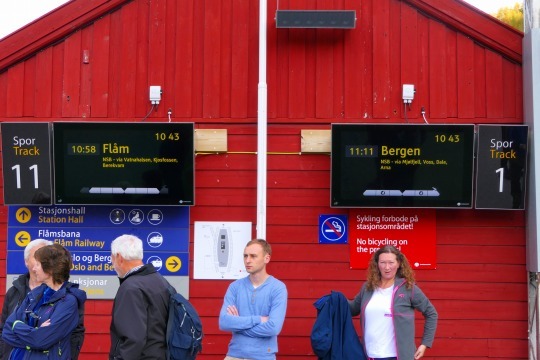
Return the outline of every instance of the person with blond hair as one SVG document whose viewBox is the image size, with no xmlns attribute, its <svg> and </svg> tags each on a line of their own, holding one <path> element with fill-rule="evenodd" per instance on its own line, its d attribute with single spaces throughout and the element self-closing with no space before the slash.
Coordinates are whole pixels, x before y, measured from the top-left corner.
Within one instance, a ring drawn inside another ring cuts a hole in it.
<svg viewBox="0 0 540 360">
<path fill-rule="evenodd" d="M 231 332 L 232 336 L 225 360 L 249 359 L 266 360 L 274 360 L 278 351 L 277 337 L 282 328 L 285 318 L 287 303 L 287 289 L 284 283 L 269 274 L 266 269 L 272 254 L 271 246 L 266 240 L 256 239 L 247 243 L 244 250 L 244 263 L 248 276 L 237 280 L 230 284 L 226 293 L 219 317 L 219 330 Z"/>
</svg>

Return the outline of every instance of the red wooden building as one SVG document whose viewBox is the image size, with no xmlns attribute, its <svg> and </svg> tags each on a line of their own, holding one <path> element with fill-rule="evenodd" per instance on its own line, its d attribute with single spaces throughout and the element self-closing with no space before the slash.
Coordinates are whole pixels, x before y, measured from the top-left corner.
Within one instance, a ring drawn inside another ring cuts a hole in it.
<svg viewBox="0 0 540 360">
<path fill-rule="evenodd" d="M 267 238 L 275 247 L 269 271 L 288 285 L 289 297 L 287 317 L 279 341 L 279 358 L 313 359 L 309 336 L 316 315 L 312 302 L 334 289 L 353 297 L 366 276 L 362 270 L 350 270 L 348 245 L 323 246 L 318 243 L 318 215 L 328 213 L 347 214 L 347 209 L 329 208 L 330 164 L 329 154 L 300 154 L 301 129 L 330 129 L 330 123 L 404 123 L 402 84 L 415 84 L 416 94 L 407 119 L 412 123 L 424 122 L 419 111 L 423 105 L 430 123 L 501 124 L 522 124 L 522 34 L 458 0 L 268 0 L 268 177 Z M 256 179 L 259 6 L 256 0 L 74 0 L 0 41 L 0 121 L 139 121 L 149 112 L 148 85 L 162 85 L 162 102 L 146 121 L 166 121 L 169 108 L 174 122 L 194 122 L 196 129 L 227 129 L 228 153 L 200 156 L 195 159 L 196 205 L 190 209 L 190 221 L 256 221 Z M 436 210 L 437 270 L 417 271 L 417 279 L 438 310 L 440 318 L 433 349 L 428 350 L 426 359 L 527 359 L 528 344 L 527 312 L 528 308 L 524 211 L 459 210 Z M 201 314 L 206 334 L 202 359 L 223 359 L 230 335 L 219 331 L 217 317 L 229 281 L 190 280 L 190 298 Z M 276 29 L 274 15 L 278 9 L 355 9 L 357 18 L 356 29 Z M 82 359 L 104 359 L 108 353 L 111 300 L 88 300 L 86 308 L 87 333 Z M 0 206 L 0 289 L 5 287 L 7 206 Z"/>
</svg>

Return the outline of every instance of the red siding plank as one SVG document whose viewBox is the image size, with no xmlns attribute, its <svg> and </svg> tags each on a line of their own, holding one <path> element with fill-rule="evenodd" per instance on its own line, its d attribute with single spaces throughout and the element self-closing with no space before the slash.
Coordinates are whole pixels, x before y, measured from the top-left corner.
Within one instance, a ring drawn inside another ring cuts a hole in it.
<svg viewBox="0 0 540 360">
<path fill-rule="evenodd" d="M 52 118 L 61 118 L 64 99 L 63 80 L 64 82 L 64 43 L 60 43 L 60 44 L 53 46 L 52 85 L 51 113 Z"/>
<path fill-rule="evenodd" d="M 23 116 L 32 116 L 35 111 L 35 92 L 34 90 L 36 86 L 36 70 L 36 58 L 35 56 L 28 59 L 24 62 L 24 83 L 23 110 Z"/>
<path fill-rule="evenodd" d="M 413 84 L 417 88 L 418 71 L 419 69 L 417 53 L 418 49 L 418 39 L 417 12 L 411 7 L 405 3 L 401 3 L 401 40 L 401 53 L 400 57 L 401 69 L 401 84 Z M 407 107 L 407 118 L 416 119 L 420 113 L 422 106 L 418 100 L 418 99 L 410 106 L 416 110 L 414 111 L 409 111 L 409 107 Z M 404 117 L 405 108 L 400 100 L 400 109 L 399 113 Z"/>
<path fill-rule="evenodd" d="M 129 36 L 129 34 L 136 34 L 141 24 L 138 24 L 138 10 L 135 2 L 125 6 L 119 9 L 121 26 L 120 33 L 122 38 L 118 54 L 122 60 L 121 65 L 118 69 L 118 116 L 122 118 L 132 118 L 136 116 L 134 113 L 137 92 L 136 83 L 137 65 L 138 57 L 131 55 L 137 53 L 137 37 Z M 141 101 L 149 109 L 151 106 L 147 97 Z M 162 57 L 163 53 L 156 53 L 153 57 Z M 157 83 L 153 85 L 161 85 L 163 88 L 163 83 L 159 84 Z M 144 95 L 149 95 L 147 90 Z"/>
<path fill-rule="evenodd" d="M 148 58 L 148 64 L 142 67 L 148 72 L 148 82 L 147 86 L 154 85 L 158 85 L 163 87 L 165 75 L 165 60 L 166 48 L 169 44 L 166 43 L 165 38 L 166 23 L 165 22 L 167 9 L 166 6 L 166 1 L 154 1 L 152 2 L 148 2 L 149 7 L 148 20 L 148 53 L 144 56 Z M 167 110 L 162 107 L 157 109 L 157 115 L 160 116 L 166 115 Z M 145 86 L 142 84 L 136 84 L 138 85 Z"/>
<path fill-rule="evenodd" d="M 175 60 L 177 49 L 172 45 L 176 43 L 177 19 L 176 15 L 178 3 L 176 0 L 167 0 L 166 4 L 165 23 L 165 38 L 164 42 L 169 46 L 165 46 L 165 50 L 164 55 L 165 59 L 164 70 L 164 81 L 162 86 L 164 90 L 159 107 L 162 111 L 157 114 L 166 117 L 169 110 L 173 111 L 176 103 L 176 86 L 175 77 L 177 69 Z M 145 92 L 140 89 L 141 94 Z"/>
<path fill-rule="evenodd" d="M 175 47 L 176 51 L 175 56 L 176 69 L 175 74 L 175 105 L 173 108 L 173 117 L 179 117 L 183 118 L 188 117 L 192 114 L 192 105 L 194 77 L 193 70 L 193 50 L 194 32 L 193 28 L 194 14 L 194 6 L 192 1 L 188 0 L 179 0 L 177 3 L 177 10 L 176 14 L 177 20 L 176 40 Z"/>
<path fill-rule="evenodd" d="M 389 14 L 389 43 L 391 44 L 389 48 L 390 78 L 390 84 L 401 84 L 401 35 L 401 2 L 390 1 Z M 402 97 L 402 86 L 396 86 L 390 85 L 389 117 L 393 119 L 393 121 L 402 122 L 404 117 L 402 112 L 404 109 Z M 413 107 L 411 104 L 411 109 L 415 112 L 416 102 Z"/>
<path fill-rule="evenodd" d="M 367 18 L 371 19 L 371 17 L 365 16 L 364 8 L 372 2 L 366 1 L 360 3 L 352 0 L 345 0 L 344 9 L 356 10 L 357 21 L 356 30 L 347 32 L 344 37 L 344 46 L 343 51 L 344 55 L 343 64 L 343 74 L 345 74 L 343 82 L 343 106 L 345 118 L 360 119 L 367 117 L 367 111 L 363 110 L 365 102 L 363 90 L 367 83 L 371 83 L 371 78 L 367 78 L 367 74 L 365 61 L 368 44 L 365 41 L 369 26 L 365 21 Z M 371 104 L 371 96 L 368 96 L 369 100 L 369 104 Z"/>
<path fill-rule="evenodd" d="M 474 44 L 472 40 L 458 33 L 457 38 L 457 96 L 458 118 L 473 118 L 475 113 L 475 87 L 474 64 Z"/>
<path fill-rule="evenodd" d="M 430 98 L 431 94 L 429 73 L 430 69 L 429 44 L 429 31 L 430 21 L 424 16 L 418 15 L 417 22 L 417 38 L 416 61 L 418 65 L 417 84 L 415 82 L 415 87 L 416 91 L 415 96 L 415 104 L 419 104 L 420 108 L 425 107 L 427 121 L 431 123 L 431 115 Z"/>
<path fill-rule="evenodd" d="M 204 65 L 205 55 L 204 48 L 205 42 L 204 42 L 206 34 L 205 31 L 205 23 L 206 1 L 200 1 L 198 6 L 194 6 L 193 25 L 193 40 L 192 44 L 193 48 L 193 72 L 192 76 L 193 80 L 192 87 L 192 112 L 191 117 L 203 117 L 203 97 L 202 95 L 204 90 L 203 86 L 204 86 L 203 80 L 205 75 L 204 72 Z"/>
<path fill-rule="evenodd" d="M 446 28 L 441 24 L 434 21 L 429 21 L 429 78 L 430 100 L 430 117 L 434 119 L 440 119 L 448 117 L 446 112 L 447 103 L 446 88 L 447 90 L 446 77 L 447 63 Z"/>
<path fill-rule="evenodd" d="M 334 114 L 333 110 L 334 102 L 329 100 L 334 99 L 335 94 L 341 97 L 341 89 L 336 87 L 334 81 L 338 78 L 337 73 L 334 73 L 334 67 L 338 64 L 334 62 L 334 53 L 339 43 L 339 35 L 344 31 L 329 29 L 317 29 L 309 33 L 315 36 L 309 44 L 311 49 L 313 49 L 315 62 L 314 66 L 315 70 L 313 76 L 308 76 L 308 79 L 314 79 L 313 84 L 308 84 L 309 89 L 314 89 L 314 96 L 315 104 L 312 105 L 315 109 L 314 117 L 319 118 L 332 118 Z M 317 2 L 317 9 L 331 9 L 335 8 L 332 0 L 323 0 Z M 307 108 L 312 108 L 311 103 Z M 308 55 L 308 59 L 313 58 Z M 307 115 L 311 115 L 309 111 Z"/>
<path fill-rule="evenodd" d="M 8 83 L 8 72 L 6 71 L 7 72 L 0 73 L 0 117 L 3 117 L 7 116 L 7 95 L 8 89 L 7 91 Z"/>
<path fill-rule="evenodd" d="M 504 114 L 504 105 L 503 88 L 507 85 L 503 83 L 502 69 L 503 65 L 501 56 L 490 51 L 486 51 L 486 96 L 487 118 L 502 118 Z"/>
<path fill-rule="evenodd" d="M 390 9 L 390 0 L 381 0 L 373 2 L 373 60 L 373 117 L 376 119 L 386 119 L 390 117 L 391 80 L 390 75 L 390 42 L 389 37 L 390 17 L 389 13 Z"/>
<path fill-rule="evenodd" d="M 231 55 L 231 65 L 230 90 L 230 112 L 232 118 L 238 118 L 242 119 L 247 117 L 248 104 L 248 90 L 249 88 L 247 67 L 250 61 L 250 57 L 256 54 L 249 54 L 249 13 L 251 0 L 234 0 L 232 14 L 232 36 L 229 48 L 233 49 Z M 272 67 L 269 54 L 268 59 L 269 69 Z M 270 43 L 270 38 L 267 43 Z"/>
<path fill-rule="evenodd" d="M 283 75 L 284 71 L 279 71 L 278 66 L 279 53 L 277 45 L 278 43 L 278 39 L 286 35 L 286 31 L 277 31 L 278 29 L 275 31 L 267 31 L 267 70 L 266 74 L 267 86 L 267 103 L 268 107 L 267 112 L 268 119 L 275 119 L 278 115 L 278 100 L 277 98 L 279 93 L 283 93 L 278 82 L 278 74 Z M 269 11 L 268 18 L 269 18 L 268 23 L 269 27 L 275 27 L 275 20 L 271 11 Z M 270 0 L 268 5 L 271 10 L 277 8 L 276 1 L 278 0 Z M 249 53 L 250 56 L 255 56 L 255 53 Z M 259 76 L 257 71 L 257 73 L 257 79 Z M 257 80 L 257 86 L 259 81 Z"/>
<path fill-rule="evenodd" d="M 259 79 L 258 52 L 258 46 L 259 42 L 257 36 L 248 36 L 248 54 L 250 54 L 250 60 L 247 65 L 248 79 L 248 87 L 247 114 L 248 118 L 254 119 L 258 117 L 258 85 Z M 258 34 L 259 23 L 258 18 L 259 10 L 258 1 L 249 1 L 249 25 L 250 33 L 254 34 Z M 273 15 L 271 12 L 268 12 L 267 20 L 267 24 L 271 24 Z M 245 122 L 250 122 L 247 118 Z"/>
<path fill-rule="evenodd" d="M 90 63 L 94 52 L 92 47 L 93 43 L 93 27 L 87 27 L 82 30 L 81 48 L 82 50 L 81 58 L 82 56 L 81 67 L 81 83 L 80 98 L 79 113 L 81 117 L 86 118 L 90 117 L 91 113 L 92 75 L 92 71 Z"/>
<path fill-rule="evenodd" d="M 474 51 L 474 75 L 475 97 L 475 118 L 486 118 L 486 61 L 485 49 L 475 44 Z"/>
<path fill-rule="evenodd" d="M 471 210 L 471 211 L 463 209 L 459 211 L 445 210 L 441 210 L 437 211 L 437 224 L 441 227 L 464 227 L 464 228 L 473 226 L 498 228 L 502 227 L 513 226 L 524 228 L 525 224 L 525 212 L 521 211 L 504 211 L 500 212 L 494 211 Z"/>
<path fill-rule="evenodd" d="M 463 326 L 456 327 L 454 322 L 443 320 L 438 322 L 437 329 L 437 334 L 439 338 L 452 338 L 459 339 L 461 338 L 482 339 L 487 337 L 497 339 L 505 338 L 522 339 L 523 333 L 527 333 L 527 326 L 525 322 L 521 321 L 485 321 L 473 319 L 469 320 L 462 319 L 459 323 Z M 464 329 L 467 329 L 466 335 L 462 333 Z"/>
<path fill-rule="evenodd" d="M 503 118 L 516 118 L 516 111 L 518 106 L 516 102 L 517 97 L 516 90 L 516 83 L 515 72 L 513 71 L 515 64 L 505 59 L 502 59 L 502 66 L 503 86 L 501 90 L 503 95 Z M 519 107 L 523 106 L 520 102 Z"/>
<path fill-rule="evenodd" d="M 529 342 L 523 339 L 518 340 L 504 339 L 488 339 L 489 357 L 500 356 L 505 356 L 509 358 L 515 359 L 522 358 L 527 358 L 529 352 L 528 349 Z"/>
<path fill-rule="evenodd" d="M 91 89 L 91 116 L 97 118 L 107 117 L 107 108 L 109 93 L 108 88 L 109 68 L 110 40 L 109 36 L 110 32 L 110 17 L 104 17 L 94 23 L 93 28 L 94 41 L 92 45 L 91 60 L 91 76 L 92 80 Z"/>
<path fill-rule="evenodd" d="M 233 7 L 230 1 L 221 2 L 221 22 L 219 27 L 220 29 L 220 43 L 221 45 L 219 57 L 220 61 L 219 66 L 219 98 L 219 117 L 231 117 L 231 101 L 233 96 L 236 96 L 231 91 L 231 81 L 233 77 L 232 70 L 232 55 L 239 47 L 232 34 L 234 22 L 232 18 L 234 13 L 233 11 Z M 234 50 L 233 47 L 233 43 L 235 43 Z"/>
<path fill-rule="evenodd" d="M 507 246 L 506 247 L 500 246 L 493 247 L 483 246 L 468 246 L 464 247 L 447 246 L 441 247 L 441 251 L 438 252 L 437 259 L 439 263 L 458 264 L 474 263 L 474 252 L 483 254 L 483 264 L 500 264 L 525 265 L 525 247 Z"/>
<path fill-rule="evenodd" d="M 330 118 L 334 118 L 336 121 L 344 117 L 344 103 L 345 93 L 343 92 L 344 88 L 344 76 L 339 74 L 344 74 L 344 49 L 345 47 L 344 42 L 345 38 L 348 34 L 348 32 L 337 30 L 333 32 L 337 35 L 333 52 L 333 64 L 334 62 L 333 72 L 335 75 L 333 81 L 334 92 L 333 93 L 333 105 L 331 111 Z"/>
<path fill-rule="evenodd" d="M 52 87 L 52 75 L 53 51 L 51 46 L 36 55 L 36 67 L 41 70 L 36 72 L 36 83 L 41 85 L 35 87 L 33 90 L 35 94 L 35 100 L 34 107 L 35 111 L 33 115 L 37 117 L 51 117 Z"/>
<path fill-rule="evenodd" d="M 296 119 L 305 117 L 306 113 L 307 95 L 305 90 L 306 88 L 306 61 L 307 53 L 306 38 L 307 38 L 305 29 L 289 29 L 289 42 L 294 45 L 289 48 L 289 62 L 288 67 L 283 68 L 289 73 L 288 96 L 289 96 L 288 103 L 289 106 L 286 118 Z"/>
<path fill-rule="evenodd" d="M 316 94 L 318 90 L 316 87 L 316 71 L 317 57 L 316 53 L 318 46 L 314 46 L 317 42 L 316 32 L 311 29 L 307 29 L 305 33 L 305 46 L 304 62 L 305 79 L 304 86 L 305 102 L 304 107 L 301 112 L 304 118 L 316 118 L 316 111 L 317 103 Z"/>
<path fill-rule="evenodd" d="M 514 64 L 515 81 L 516 111 L 516 123 L 524 123 L 523 112 L 523 100 L 522 102 L 523 96 L 523 78 L 522 69 L 520 65 Z"/>
<path fill-rule="evenodd" d="M 150 41 L 160 43 L 164 40 L 160 38 L 157 32 L 151 33 L 150 24 L 152 20 L 150 12 L 150 2 L 141 1 L 132 5 L 137 5 L 137 49 L 133 55 L 136 59 L 136 74 L 135 87 L 133 90 L 135 98 L 135 104 L 134 115 L 142 119 L 145 116 L 151 117 L 159 115 L 158 114 L 151 106 L 149 99 L 149 85 L 157 85 L 162 86 L 163 93 L 167 94 L 167 89 L 163 89 L 164 82 L 159 82 L 159 79 L 150 78 L 151 74 L 150 63 L 150 57 L 164 57 L 164 52 L 155 55 L 151 52 L 150 45 Z M 158 48 L 152 50 L 159 51 L 161 50 Z M 158 107 L 160 110 L 162 107 Z"/>
<path fill-rule="evenodd" d="M 10 68 L 7 72 L 8 81 L 7 90 L 7 107 L 6 116 L 11 117 L 20 117 L 23 115 L 24 107 L 24 63 L 20 63 Z"/>
<path fill-rule="evenodd" d="M 203 82 L 203 117 L 216 118 L 220 116 L 220 95 L 221 83 L 220 79 L 221 63 L 221 33 L 222 13 L 221 2 L 210 0 L 205 1 L 204 53 L 203 62 L 204 67 Z"/>
<path fill-rule="evenodd" d="M 82 54 L 81 47 L 81 32 L 79 31 L 67 38 L 65 42 L 64 57 L 65 57 L 63 74 L 64 80 L 63 86 L 62 107 L 62 116 L 67 117 L 78 117 L 79 115 L 80 96 L 81 84 L 81 58 Z"/>
<path fill-rule="evenodd" d="M 110 15 L 110 31 L 109 35 L 110 39 L 109 65 L 109 75 L 108 79 L 109 83 L 108 88 L 109 95 L 108 102 L 108 117 L 118 117 L 119 109 L 120 83 L 120 77 L 122 62 L 121 52 L 120 52 L 123 34 L 121 30 L 122 28 L 121 16 L 120 12 L 115 12 Z"/>
<path fill-rule="evenodd" d="M 446 54 L 446 96 L 447 100 L 446 105 L 447 118 L 457 118 L 457 98 L 458 94 L 457 75 L 457 36 L 455 31 L 446 28 L 446 47 L 447 45 Z"/>
<path fill-rule="evenodd" d="M 437 237 L 437 245 L 451 245 L 458 246 L 462 245 L 509 246 L 525 246 L 524 235 L 524 229 L 521 227 L 498 227 L 494 226 L 486 227 L 481 226 L 475 227 L 466 226 L 452 227 L 443 227 L 438 220 Z"/>
<path fill-rule="evenodd" d="M 276 113 L 275 118 L 289 118 L 290 99 L 289 95 L 290 91 L 290 75 L 289 60 L 292 55 L 289 50 L 289 48 L 286 44 L 289 40 L 290 34 L 289 30 L 279 30 L 276 42 L 276 65 L 275 69 L 276 73 L 276 79 L 275 86 L 272 86 L 271 78 L 268 83 L 269 87 L 269 104 L 272 105 L 272 93 L 275 94 Z M 269 108 L 269 115 L 272 115 L 272 108 Z"/>
</svg>

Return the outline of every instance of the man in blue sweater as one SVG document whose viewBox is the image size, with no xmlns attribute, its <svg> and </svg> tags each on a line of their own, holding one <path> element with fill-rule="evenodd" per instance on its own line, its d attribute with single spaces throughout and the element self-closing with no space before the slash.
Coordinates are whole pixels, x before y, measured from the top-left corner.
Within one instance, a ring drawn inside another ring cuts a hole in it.
<svg viewBox="0 0 540 360">
<path fill-rule="evenodd" d="M 244 252 L 244 262 L 246 270 L 249 276 L 235 281 L 229 285 L 219 317 L 219 329 L 232 332 L 232 337 L 225 360 L 251 359 L 264 360 L 274 360 L 278 351 L 277 336 L 280 332 L 284 322 L 287 304 L 287 290 L 285 284 L 267 273 L 266 266 L 269 262 L 272 254 L 271 247 L 265 240 L 256 239 L 247 243 Z"/>
</svg>

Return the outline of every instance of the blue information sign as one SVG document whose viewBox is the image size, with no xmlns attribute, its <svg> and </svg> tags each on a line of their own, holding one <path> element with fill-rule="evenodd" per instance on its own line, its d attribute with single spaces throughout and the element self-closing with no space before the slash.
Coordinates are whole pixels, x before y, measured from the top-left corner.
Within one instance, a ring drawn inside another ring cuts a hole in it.
<svg viewBox="0 0 540 360">
<path fill-rule="evenodd" d="M 320 215 L 319 218 L 319 243 L 332 243 L 345 244 L 348 242 L 347 225 L 347 215 Z"/>
<path fill-rule="evenodd" d="M 189 207 L 120 206 L 21 206 L 19 207 L 9 207 L 8 222 L 8 239 L 7 274 L 21 274 L 27 271 L 24 264 L 24 249 L 30 241 L 39 238 L 50 240 L 63 246 L 71 252 L 73 263 L 71 274 L 79 276 L 92 275 L 117 276 L 110 261 L 110 248 L 112 240 L 123 234 L 137 235 L 143 242 L 145 263 L 151 262 L 162 275 L 188 276 L 189 250 Z"/>
</svg>

